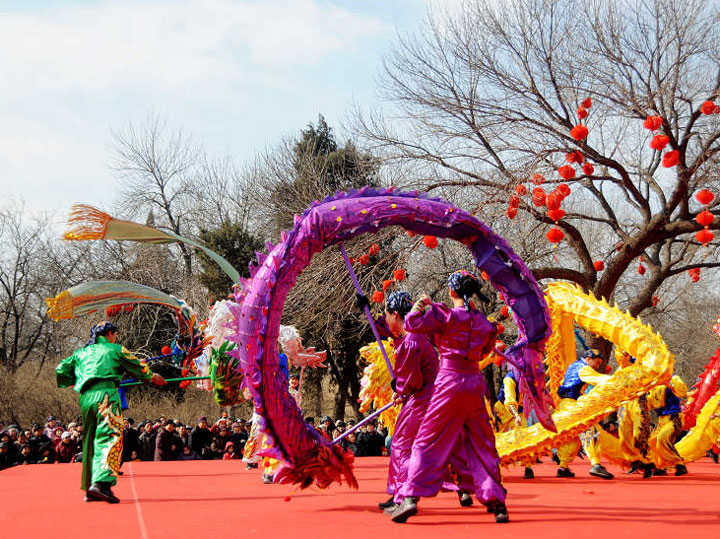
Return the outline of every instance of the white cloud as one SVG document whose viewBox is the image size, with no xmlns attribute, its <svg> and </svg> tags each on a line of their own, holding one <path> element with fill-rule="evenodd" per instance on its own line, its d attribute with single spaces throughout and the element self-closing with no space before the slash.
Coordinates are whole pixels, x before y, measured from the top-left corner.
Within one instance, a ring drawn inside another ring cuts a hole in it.
<svg viewBox="0 0 720 539">
<path fill-rule="evenodd" d="M 107 165 L 110 127 L 118 127 L 132 117 L 141 118 L 150 108 L 162 114 L 196 108 L 189 117 L 196 119 L 207 109 L 216 115 L 207 121 L 218 125 L 228 121 L 222 115 L 223 107 L 251 111 L 264 90 L 279 88 L 299 72 L 317 71 L 349 53 L 362 53 L 364 44 L 391 31 L 379 17 L 319 0 L 133 0 L 80 4 L 65 2 L 41 10 L 30 8 L 1 13 L 0 23 L 0 192 L 5 196 L 26 199 L 28 209 L 60 207 L 87 197 L 108 201 L 115 182 Z M 182 127 L 186 117 L 168 118 L 173 126 Z M 252 111 L 257 117 L 282 111 Z M 288 101 L 293 99 L 293 87 L 288 87 Z"/>
</svg>

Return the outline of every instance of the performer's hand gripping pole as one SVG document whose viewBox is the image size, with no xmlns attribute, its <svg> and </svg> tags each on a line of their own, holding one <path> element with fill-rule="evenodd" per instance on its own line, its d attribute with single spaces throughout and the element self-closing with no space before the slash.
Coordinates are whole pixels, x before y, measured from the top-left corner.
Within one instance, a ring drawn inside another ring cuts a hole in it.
<svg viewBox="0 0 720 539">
<path fill-rule="evenodd" d="M 395 374 L 380 337 L 369 307 L 366 302 L 363 307 L 373 333 L 377 341 L 389 372 L 393 381 L 395 379 Z M 364 294 L 353 269 L 350 260 L 342 243 L 341 242 L 338 246 L 344 259 L 345 263 L 355 287 L 357 293 L 359 297 L 364 297 Z"/>
</svg>

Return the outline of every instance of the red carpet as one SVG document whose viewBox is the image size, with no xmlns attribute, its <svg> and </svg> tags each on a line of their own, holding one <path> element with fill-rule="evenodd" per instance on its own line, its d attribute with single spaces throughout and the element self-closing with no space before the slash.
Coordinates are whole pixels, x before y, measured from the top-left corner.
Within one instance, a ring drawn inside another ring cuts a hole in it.
<svg viewBox="0 0 720 539">
<path fill-rule="evenodd" d="M 656 477 L 648 480 L 622 474 L 618 468 L 610 468 L 618 477 L 610 482 L 590 477 L 586 462 L 576 462 L 573 468 L 578 477 L 568 480 L 555 479 L 552 462 L 536 467 L 537 480 L 522 481 L 520 468 L 512 469 L 505 475 L 511 524 L 498 525 L 479 507 L 460 508 L 455 495 L 446 493 L 420 502 L 420 513 L 405 524 L 394 524 L 376 508 L 384 498 L 387 458 L 358 458 L 356 470 L 360 486 L 359 492 L 336 486 L 326 491 L 297 491 L 289 503 L 283 500 L 293 489 L 282 485 L 263 485 L 258 470 L 246 471 L 240 461 L 155 462 L 127 464 L 115 490 L 122 504 L 84 503 L 79 489 L 80 465 L 68 464 L 22 466 L 0 472 L 0 522 L 4 537 L 101 538 L 122 537 L 223 538 L 227 537 L 381 539 L 436 537 L 508 537 L 565 538 L 684 537 L 703 538 L 720 537 L 720 467 L 707 460 L 689 464 L 690 474 L 683 477 Z"/>
</svg>

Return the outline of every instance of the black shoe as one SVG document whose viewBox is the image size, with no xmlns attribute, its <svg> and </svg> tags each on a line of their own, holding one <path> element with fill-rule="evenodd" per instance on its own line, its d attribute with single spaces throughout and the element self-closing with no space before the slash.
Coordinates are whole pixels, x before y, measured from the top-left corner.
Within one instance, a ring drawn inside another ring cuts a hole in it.
<svg viewBox="0 0 720 539">
<path fill-rule="evenodd" d="M 676 466 L 675 476 L 682 476 L 688 474 L 688 471 L 685 465 L 681 464 L 677 465 Z"/>
<path fill-rule="evenodd" d="M 562 468 L 558 468 L 557 472 L 556 477 L 563 478 L 571 478 L 575 477 L 575 474 L 568 468 L 564 468 L 560 467 Z"/>
<path fill-rule="evenodd" d="M 391 506 L 396 505 L 394 502 L 394 496 L 391 496 L 388 500 L 379 503 L 378 506 L 380 510 L 384 510 Z"/>
<path fill-rule="evenodd" d="M 653 473 L 653 475 L 658 476 L 667 476 L 668 474 L 667 470 L 663 469 L 655 469 Z"/>
<path fill-rule="evenodd" d="M 265 484 L 271 484 L 274 482 L 274 478 L 272 474 L 264 473 L 262 475 L 262 482 Z"/>
<path fill-rule="evenodd" d="M 530 467 L 526 467 L 524 473 L 523 479 L 534 479 L 535 475 L 533 469 Z"/>
<path fill-rule="evenodd" d="M 648 464 L 643 465 L 643 479 L 647 479 L 651 477 L 656 470 L 654 464 L 650 463 Z"/>
<path fill-rule="evenodd" d="M 400 506 L 400 504 L 399 504 L 394 503 L 383 510 L 384 514 L 388 515 L 392 515 Z"/>
<path fill-rule="evenodd" d="M 460 506 L 465 507 L 469 507 L 473 505 L 473 501 L 472 497 L 469 492 L 463 490 L 459 490 L 458 493 L 459 502 Z"/>
<path fill-rule="evenodd" d="M 124 475 L 124 472 L 122 471 L 118 471 L 118 476 L 120 476 Z"/>
<path fill-rule="evenodd" d="M 494 514 L 496 523 L 505 523 L 509 522 L 509 518 L 507 509 L 505 503 L 496 503 L 491 506 L 493 514 Z"/>
<path fill-rule="evenodd" d="M 560 460 L 556 453 L 553 453 L 551 459 L 556 464 L 559 466 L 560 464 Z"/>
<path fill-rule="evenodd" d="M 613 479 L 615 476 L 608 471 L 600 464 L 597 464 L 592 466 L 589 473 L 593 476 L 608 480 Z"/>
<path fill-rule="evenodd" d="M 93 502 L 102 501 L 102 500 L 90 497 L 87 496 L 87 494 L 84 498 L 84 502 Z"/>
<path fill-rule="evenodd" d="M 86 492 L 86 497 L 91 498 L 98 501 L 104 501 L 108 503 L 115 504 L 120 502 L 119 498 L 116 497 L 110 488 L 109 485 L 105 485 L 100 483 L 93 483 L 90 487 Z"/>
<path fill-rule="evenodd" d="M 707 454 L 713 461 L 716 464 L 720 463 L 719 462 L 719 455 L 713 451 L 711 449 Z"/>
<path fill-rule="evenodd" d="M 418 498 L 410 496 L 405 498 L 392 514 L 391 521 L 398 523 L 404 523 L 412 516 L 418 513 L 417 504 Z"/>
<path fill-rule="evenodd" d="M 637 460 L 632 462 L 627 474 L 634 474 L 644 468 L 644 464 L 641 461 Z"/>
<path fill-rule="evenodd" d="M 256 463 L 247 463 L 245 467 L 246 470 L 256 469 L 258 468 L 258 464 Z"/>
</svg>

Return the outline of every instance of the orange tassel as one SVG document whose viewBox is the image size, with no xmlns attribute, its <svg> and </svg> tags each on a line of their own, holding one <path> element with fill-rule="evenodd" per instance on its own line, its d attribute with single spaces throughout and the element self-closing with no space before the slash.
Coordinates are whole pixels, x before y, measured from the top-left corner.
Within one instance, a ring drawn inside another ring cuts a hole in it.
<svg viewBox="0 0 720 539">
<path fill-rule="evenodd" d="M 106 232 L 108 223 L 114 218 L 106 213 L 91 206 L 83 204 L 78 204 L 72 206 L 68 221 L 69 229 L 64 235 L 64 239 L 69 240 L 87 240 L 104 239 Z"/>
</svg>

